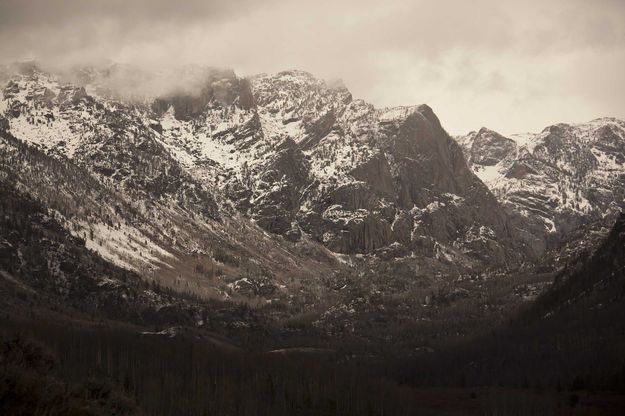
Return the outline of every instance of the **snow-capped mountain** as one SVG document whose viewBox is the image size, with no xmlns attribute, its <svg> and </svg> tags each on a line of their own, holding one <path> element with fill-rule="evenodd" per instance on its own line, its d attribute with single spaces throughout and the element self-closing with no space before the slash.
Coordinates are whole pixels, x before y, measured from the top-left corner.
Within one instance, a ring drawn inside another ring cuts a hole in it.
<svg viewBox="0 0 625 416">
<path fill-rule="evenodd" d="M 303 233 L 338 253 L 369 253 L 390 248 L 402 256 L 413 254 L 431 256 L 440 255 L 501 263 L 511 260 L 511 239 L 505 216 L 480 182 L 467 170 L 458 148 L 442 129 L 433 111 L 426 106 L 377 109 L 361 100 L 355 100 L 343 85 L 329 85 L 302 71 L 288 71 L 273 75 L 262 75 L 246 80 L 231 78 L 228 82 L 234 86 L 226 104 L 213 100 L 208 111 L 188 118 L 174 97 L 158 100 L 166 103 L 156 115 L 163 142 L 202 178 L 215 177 L 221 179 L 219 186 L 239 208 L 264 228 L 295 241 Z M 443 216 L 448 225 L 440 224 Z"/>
<path fill-rule="evenodd" d="M 513 194 L 506 198 L 493 186 L 518 175 L 526 164 L 534 170 L 557 164 L 560 153 L 542 165 L 520 155 L 539 153 L 532 137 L 511 139 L 483 130 L 457 142 L 447 134 L 431 108 L 425 105 L 380 109 L 353 97 L 341 82 L 328 83 L 300 70 L 242 78 L 229 70 L 189 67 L 176 72 L 147 72 L 121 65 L 51 74 L 30 63 L 0 70 L 0 180 L 8 189 L 38 200 L 56 222 L 103 258 L 152 282 L 205 298 L 232 299 L 266 307 L 268 316 L 287 320 L 310 309 L 310 327 L 332 337 L 344 333 L 402 338 L 401 328 L 386 328 L 388 320 L 400 320 L 416 327 L 414 342 L 422 343 L 429 332 L 460 336 L 475 326 L 501 319 L 502 311 L 533 298 L 548 284 L 550 274 L 512 274 L 510 279 L 491 279 L 524 263 L 528 268 L 549 240 L 559 250 L 556 240 L 549 239 L 548 217 L 559 230 L 559 221 L 530 208 L 545 192 L 529 193 L 524 210 L 515 208 Z M 510 176 L 497 170 L 510 160 Z M 441 325 L 419 326 L 440 319 Z M 371 315 L 389 318 L 372 322 Z M 519 182 L 519 193 L 529 187 Z"/>
<path fill-rule="evenodd" d="M 617 215 L 625 206 L 625 121 L 613 118 L 600 118 L 584 124 L 559 124 L 548 127 L 538 134 L 513 135 L 508 138 L 485 128 L 457 139 L 465 154 L 472 171 L 485 183 L 501 203 L 517 216 L 515 223 L 526 232 L 525 236 L 539 252 L 560 246 L 580 227 L 605 218 L 601 224 L 609 226 Z"/>
<path fill-rule="evenodd" d="M 57 76 L 27 66 L 9 77 L 2 91 L 0 129 L 1 179 L 42 202 L 70 232 L 86 241 L 86 246 L 117 265 L 140 273 L 145 279 L 202 296 L 223 298 L 262 294 L 265 298 L 280 299 L 287 297 L 294 278 L 299 282 L 310 277 L 309 269 L 328 274 L 337 263 L 332 253 L 306 241 L 296 246 L 266 232 L 237 211 L 210 181 L 205 181 L 186 165 L 184 160 L 167 147 L 153 120 L 151 106 L 133 101 L 121 102 L 104 89 L 102 95 L 89 95 L 92 85 L 83 86 L 60 81 Z"/>
<path fill-rule="evenodd" d="M 102 182 L 126 194 L 135 203 L 151 203 L 165 196 L 178 202 L 183 209 L 193 209 L 209 222 L 221 216 L 217 213 L 234 204 L 242 214 L 266 230 L 297 242 L 303 235 L 337 253 L 370 253 L 390 250 L 392 256 L 419 256 L 455 259 L 467 265 L 500 265 L 515 261 L 517 251 L 507 217 L 480 181 L 468 170 L 456 143 L 446 134 L 429 106 L 377 109 L 361 100 L 354 100 L 345 86 L 328 84 L 302 71 L 291 71 L 242 79 L 229 70 L 189 68 L 180 73 L 180 87 L 164 87 L 153 96 L 158 79 L 170 80 L 167 74 L 148 75 L 115 65 L 111 68 L 82 70 L 65 78 L 30 67 L 10 78 L 3 90 L 2 107 L 7 131 L 19 140 L 37 146 L 46 154 L 75 161 Z M 132 94 L 120 92 L 118 86 L 133 85 Z M 96 236 L 102 227 L 91 223 Z"/>
</svg>

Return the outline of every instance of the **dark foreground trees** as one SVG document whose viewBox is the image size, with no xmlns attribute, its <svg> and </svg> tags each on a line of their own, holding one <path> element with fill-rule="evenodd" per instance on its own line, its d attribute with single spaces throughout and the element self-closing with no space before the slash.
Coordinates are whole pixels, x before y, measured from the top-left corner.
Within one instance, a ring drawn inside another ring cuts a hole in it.
<svg viewBox="0 0 625 416">
<path fill-rule="evenodd" d="M 109 386 L 106 396 L 120 408 L 113 408 L 108 403 L 110 414 L 129 414 L 134 400 L 139 405 L 143 413 L 149 415 L 399 415 L 421 414 L 411 389 L 399 386 L 394 382 L 370 375 L 365 369 L 355 365 L 337 363 L 328 357 L 313 356 L 224 352 L 207 344 L 205 340 L 149 334 L 142 335 L 119 328 L 103 327 L 98 328 L 35 322 L 12 325 L 8 331 L 21 336 L 5 336 L 3 344 L 32 337 L 46 346 L 49 352 L 41 355 L 47 360 L 59 362 L 56 367 L 46 370 L 59 379 L 68 381 L 64 386 L 83 385 L 84 400 L 92 400 L 91 385 Z M 41 382 L 28 393 L 5 403 L 12 412 L 33 401 L 40 403 L 48 390 L 47 374 L 43 372 Z M 0 386 L 0 398 L 16 394 L 5 384 Z M 32 371 L 28 365 L 16 376 L 24 381 Z M 116 392 L 115 387 L 131 398 L 125 402 Z M 64 404 L 68 400 L 63 396 L 57 399 Z M 63 387 L 59 391 L 71 391 L 70 387 Z M 129 404 L 124 409 L 118 402 Z"/>
</svg>

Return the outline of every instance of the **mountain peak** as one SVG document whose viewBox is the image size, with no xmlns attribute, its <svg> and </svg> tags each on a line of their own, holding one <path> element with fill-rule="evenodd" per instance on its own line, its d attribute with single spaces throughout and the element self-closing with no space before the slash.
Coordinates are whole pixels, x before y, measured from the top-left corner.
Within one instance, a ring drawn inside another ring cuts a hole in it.
<svg viewBox="0 0 625 416">
<path fill-rule="evenodd" d="M 473 170 L 490 188 L 501 202 L 511 207 L 521 222 L 529 223 L 525 227 L 543 243 L 533 242 L 537 248 L 547 240 L 554 242 L 567 238 L 567 234 L 590 219 L 599 220 L 607 212 L 624 208 L 623 180 L 625 157 L 625 121 L 605 116 L 586 123 L 558 123 L 545 127 L 539 134 L 511 135 L 513 142 L 485 128 L 458 139 Z M 502 153 L 503 146 L 509 149 Z M 487 157 L 496 154 L 495 158 Z"/>
<path fill-rule="evenodd" d="M 478 130 L 476 134 L 480 135 L 489 134 L 500 134 L 495 131 L 484 126 Z"/>
<path fill-rule="evenodd" d="M 317 78 L 307 71 L 296 69 L 289 69 L 291 70 L 286 70 L 278 72 L 279 73 L 275 74 L 276 77 L 285 78 L 289 77 L 292 78 L 301 79 L 316 80 Z"/>
</svg>

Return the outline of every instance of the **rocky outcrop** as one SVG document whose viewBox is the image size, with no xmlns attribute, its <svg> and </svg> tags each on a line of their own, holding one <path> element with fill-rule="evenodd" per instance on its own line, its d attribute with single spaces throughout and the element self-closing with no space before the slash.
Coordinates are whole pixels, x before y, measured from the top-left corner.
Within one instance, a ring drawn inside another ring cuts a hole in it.
<svg viewBox="0 0 625 416">
<path fill-rule="evenodd" d="M 324 234 L 323 243 L 331 250 L 341 253 L 368 253 L 387 246 L 390 242 L 391 228 L 390 224 L 376 215 L 365 211 L 344 213 L 339 210 L 331 210 L 324 212 L 325 217 L 330 220 L 323 224 L 327 230 Z"/>
<path fill-rule="evenodd" d="M 487 129 L 457 139 L 471 164 L 471 168 L 486 184 L 511 214 L 513 224 L 519 231 L 519 238 L 537 254 L 559 247 L 569 240 L 570 235 L 585 224 L 599 220 L 624 207 L 625 187 L 625 170 L 622 165 L 625 160 L 625 121 L 611 118 L 604 118 L 581 124 L 559 124 L 547 127 L 541 133 L 532 135 L 516 135 L 506 138 Z"/>
<path fill-rule="evenodd" d="M 262 227 L 274 233 L 283 234 L 290 232 L 290 238 L 294 238 L 298 232 L 292 229 L 292 223 L 300 206 L 300 199 L 303 191 L 310 182 L 309 169 L 307 161 L 298 146 L 290 139 L 286 139 L 279 144 L 263 169 L 258 175 L 250 203 L 250 208 L 252 216 Z"/>
<path fill-rule="evenodd" d="M 193 210 L 216 218 L 219 207 L 213 191 L 226 206 L 230 203 L 269 232 L 284 236 L 288 241 L 297 242 L 304 238 L 317 241 L 333 251 L 346 254 L 358 253 L 462 259 L 460 263 L 493 266 L 515 263 L 521 251 L 514 243 L 514 229 L 500 205 L 467 166 L 459 146 L 447 134 L 431 108 L 425 105 L 384 109 L 377 109 L 361 100 L 354 100 L 344 85 L 327 83 L 299 70 L 240 79 L 232 71 L 197 69 L 180 72 L 180 86 L 138 102 L 123 98 L 130 94 L 110 91 L 112 84 L 138 91 L 142 90 L 133 84 L 145 79 L 154 84 L 154 76 L 120 67 L 108 72 L 87 71 L 79 77 L 82 85 L 64 84 L 40 90 L 37 82 L 25 81 L 37 96 L 52 103 L 52 116 L 64 119 L 78 111 L 85 111 L 94 118 L 89 123 L 76 116 L 71 123 L 76 142 L 68 143 L 60 137 L 40 141 L 73 158 L 133 195 L 159 200 L 175 197 L 182 206 L 192 204 Z M 10 84 L 4 96 L 21 94 L 22 84 Z M 127 71 L 133 82 L 119 80 Z M 18 102 L 15 113 L 22 114 L 22 103 Z M 107 87 L 104 99 L 98 95 Z"/>
<path fill-rule="evenodd" d="M 304 120 L 305 135 L 300 142 L 301 149 L 307 150 L 315 146 L 321 139 L 329 134 L 335 126 L 336 121 L 336 117 L 333 111 L 329 111 L 318 118 L 312 118 L 309 120 Z"/>
<path fill-rule="evenodd" d="M 514 241 L 513 230 L 505 213 L 485 186 L 469 170 L 459 147 L 446 133 L 431 108 L 425 105 L 395 109 L 377 110 L 365 103 L 353 100 L 343 87 L 337 89 L 329 87 L 305 73 L 287 72 L 271 77 L 253 79 L 252 85 L 264 135 L 289 126 L 285 132 L 300 148 L 307 159 L 306 165 L 292 157 L 289 162 L 307 166 L 311 175 L 307 183 L 303 175 L 294 175 L 287 186 L 274 186 L 275 191 L 254 199 L 252 204 L 257 220 L 269 230 L 283 234 L 297 227 L 332 250 L 342 253 L 372 253 L 392 243 L 403 245 L 404 249 L 392 251 L 407 253 L 421 249 L 425 240 L 447 246 L 458 255 L 500 264 L 513 263 L 518 256 Z M 490 233 L 472 234 L 468 230 L 477 223 Z M 277 183 L 278 178 L 266 179 L 261 173 L 259 183 Z M 432 210 L 440 206 L 446 206 L 443 214 L 434 214 Z M 299 209 L 299 213 L 294 216 L 286 213 Z M 486 241 L 481 246 L 475 241 Z M 275 202 L 289 200 L 288 204 Z"/>
<path fill-rule="evenodd" d="M 371 188 L 373 190 L 383 197 L 392 196 L 395 192 L 395 184 L 391 173 L 391 169 L 384 153 L 379 153 L 363 163 L 356 167 L 351 171 L 351 175 L 357 180 L 367 183 Z"/>
<path fill-rule="evenodd" d="M 484 166 L 494 166 L 516 150 L 516 142 L 484 127 L 477 132 L 470 133 L 464 140 L 460 142 L 466 157 L 467 161 L 470 166 L 474 164 Z"/>
</svg>

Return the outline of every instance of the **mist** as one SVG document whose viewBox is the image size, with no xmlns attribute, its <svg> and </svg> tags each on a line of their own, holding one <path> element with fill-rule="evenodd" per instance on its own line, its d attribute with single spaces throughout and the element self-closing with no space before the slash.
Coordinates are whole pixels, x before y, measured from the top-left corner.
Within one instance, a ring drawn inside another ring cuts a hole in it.
<svg viewBox="0 0 625 416">
<path fill-rule="evenodd" d="M 432 106 L 449 132 L 457 135 L 486 126 L 504 133 L 538 131 L 547 125 L 559 122 L 584 122 L 600 116 L 625 117 L 623 66 L 625 62 L 625 3 L 615 0 L 604 0 L 592 3 L 575 0 L 504 2 L 491 1 L 461 2 L 390 1 L 382 2 L 348 0 L 340 2 L 268 1 L 132 1 L 34 1 L 0 0 L 0 54 L 4 62 L 32 59 L 60 68 L 116 62 L 129 64 L 151 72 L 167 71 L 192 64 L 231 68 L 240 76 L 291 69 L 303 69 L 325 79 L 342 79 L 356 98 L 362 98 L 379 107 L 425 103 Z"/>
</svg>

